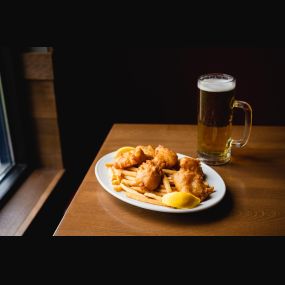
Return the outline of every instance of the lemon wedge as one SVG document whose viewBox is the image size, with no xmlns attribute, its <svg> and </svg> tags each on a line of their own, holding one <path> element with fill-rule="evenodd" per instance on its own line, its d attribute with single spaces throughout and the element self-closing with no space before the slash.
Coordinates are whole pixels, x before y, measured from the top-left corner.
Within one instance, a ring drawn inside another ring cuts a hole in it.
<svg viewBox="0 0 285 285">
<path fill-rule="evenodd" d="M 168 193 L 163 196 L 162 199 L 162 203 L 166 204 L 165 205 L 177 208 L 193 208 L 200 204 L 200 199 L 190 193 L 182 192 L 171 192 L 173 193 Z"/>
<path fill-rule="evenodd" d="M 120 156 L 124 153 L 128 152 L 135 149 L 134 147 L 126 146 L 119 148 L 116 152 L 115 156 L 116 158 Z"/>
</svg>

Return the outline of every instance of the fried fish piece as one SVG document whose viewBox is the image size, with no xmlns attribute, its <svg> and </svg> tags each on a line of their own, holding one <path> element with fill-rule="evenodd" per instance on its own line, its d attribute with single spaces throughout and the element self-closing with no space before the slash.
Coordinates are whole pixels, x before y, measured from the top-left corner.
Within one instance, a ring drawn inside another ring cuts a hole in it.
<svg viewBox="0 0 285 285">
<path fill-rule="evenodd" d="M 144 153 L 147 157 L 148 160 L 150 160 L 154 158 L 155 154 L 155 149 L 150 145 L 145 146 L 141 145 L 138 145 L 140 146 L 136 146 L 142 149 Z"/>
<path fill-rule="evenodd" d="M 156 165 L 150 160 L 145 161 L 147 162 L 142 163 L 137 172 L 136 180 L 138 184 L 138 185 L 146 187 L 148 190 L 152 191 L 156 189 L 160 185 L 162 177 L 162 172 L 157 165 Z"/>
<path fill-rule="evenodd" d="M 178 191 L 190 193 L 192 189 L 192 182 L 194 178 L 195 175 L 196 174 L 188 170 L 182 169 L 180 169 L 180 170 L 173 174 L 173 180 L 176 187 Z"/>
<path fill-rule="evenodd" d="M 173 175 L 173 180 L 176 187 L 178 191 L 189 193 L 190 193 L 201 199 L 202 202 L 204 200 L 213 192 L 214 188 L 209 186 L 206 182 L 204 182 L 203 178 L 201 175 L 195 174 L 196 173 L 187 169 L 181 168 L 179 168 L 181 169 L 174 174 Z"/>
<path fill-rule="evenodd" d="M 153 161 L 153 162 L 161 168 L 172 168 L 178 165 L 178 158 L 177 154 L 173 151 L 161 145 L 159 145 L 155 150 L 155 155 Z"/>
<path fill-rule="evenodd" d="M 147 160 L 147 157 L 141 148 L 137 146 L 135 149 L 128 152 L 123 153 L 122 155 L 116 158 L 114 163 L 114 167 L 117 168 L 121 169 L 130 167 L 134 166 L 139 165 L 143 162 Z"/>
<path fill-rule="evenodd" d="M 179 160 L 180 167 L 181 169 L 188 170 L 195 173 L 196 174 L 202 176 L 200 177 L 204 177 L 204 173 L 203 172 L 200 164 L 200 160 L 198 159 L 193 158 L 189 157 L 184 157 Z"/>
<path fill-rule="evenodd" d="M 209 186 L 203 179 L 200 175 L 195 175 L 195 176 L 192 182 L 192 189 L 191 193 L 197 197 L 201 199 L 201 201 L 202 201 L 208 198 L 209 195 L 214 192 L 214 187 L 209 187 Z"/>
</svg>

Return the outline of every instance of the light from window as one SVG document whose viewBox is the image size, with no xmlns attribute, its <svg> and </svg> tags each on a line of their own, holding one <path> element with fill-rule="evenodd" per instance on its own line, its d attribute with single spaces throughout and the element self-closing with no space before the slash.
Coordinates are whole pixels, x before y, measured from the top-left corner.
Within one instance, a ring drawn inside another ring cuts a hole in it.
<svg viewBox="0 0 285 285">
<path fill-rule="evenodd" d="M 11 139 L 10 135 L 9 130 L 7 115 L 5 107 L 5 102 L 2 85 L 1 76 L 0 74 L 0 183 L 4 178 L 11 168 L 13 167 L 14 163 L 14 156 L 12 148 Z"/>
</svg>

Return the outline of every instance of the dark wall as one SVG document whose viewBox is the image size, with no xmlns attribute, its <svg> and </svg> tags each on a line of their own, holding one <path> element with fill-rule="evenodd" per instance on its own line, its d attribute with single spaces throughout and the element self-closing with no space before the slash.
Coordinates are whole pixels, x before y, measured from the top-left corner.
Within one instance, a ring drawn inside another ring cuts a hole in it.
<svg viewBox="0 0 285 285">
<path fill-rule="evenodd" d="M 259 125 L 285 125 L 285 116 L 283 111 L 285 100 L 282 85 L 284 79 L 285 55 L 285 48 L 225 47 L 200 47 L 196 45 L 190 48 L 89 48 L 68 46 L 64 47 L 54 47 L 55 82 L 63 144 L 66 150 L 66 159 L 71 163 L 85 163 L 92 160 L 111 126 L 115 122 L 154 123 L 196 123 L 197 89 L 197 78 L 202 74 L 212 72 L 221 72 L 233 75 L 237 78 L 237 99 L 249 102 L 253 109 L 253 123 Z M 243 123 L 242 111 L 236 111 L 235 123 Z"/>
<path fill-rule="evenodd" d="M 204 73 L 215 72 L 221 72 L 233 75 L 237 78 L 237 99 L 248 101 L 254 109 L 253 124 L 285 124 L 285 117 L 283 113 L 283 107 L 281 103 L 285 102 L 280 85 L 284 78 L 285 48 L 203 48 L 171 48 L 149 49 L 114 49 L 112 61 L 112 93 L 116 103 L 113 107 L 114 120 L 127 122 L 138 121 L 149 122 L 196 123 L 197 85 L 197 78 Z M 120 95 L 128 101 L 133 101 L 132 107 L 122 112 L 123 105 L 120 99 Z M 143 106 L 139 107 L 135 102 L 141 102 Z M 115 105 L 121 107 L 116 109 Z"/>
</svg>

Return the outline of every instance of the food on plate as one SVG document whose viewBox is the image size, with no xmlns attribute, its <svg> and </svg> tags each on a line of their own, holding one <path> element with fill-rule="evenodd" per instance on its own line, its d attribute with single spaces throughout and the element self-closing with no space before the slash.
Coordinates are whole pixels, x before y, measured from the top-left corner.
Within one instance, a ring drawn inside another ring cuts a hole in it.
<svg viewBox="0 0 285 285">
<path fill-rule="evenodd" d="M 140 147 L 136 147 L 135 149 L 124 152 L 119 155 L 116 155 L 116 159 L 114 165 L 117 168 L 122 169 L 138 165 L 147 160 L 147 157 L 143 151 Z"/>
<path fill-rule="evenodd" d="M 162 172 L 160 168 L 151 160 L 147 160 L 146 162 L 142 163 L 139 167 L 137 171 L 136 177 L 136 181 L 138 185 L 143 187 L 151 191 L 157 189 L 160 184 L 162 176 Z"/>
<path fill-rule="evenodd" d="M 126 146 L 124 147 L 122 147 L 117 150 L 116 153 L 115 157 L 120 157 L 123 153 L 128 152 L 135 149 L 134 147 Z"/>
<path fill-rule="evenodd" d="M 176 153 L 173 151 L 161 145 L 160 145 L 155 149 L 155 153 L 153 161 L 162 168 L 171 168 L 176 166 L 178 162 L 178 158 Z"/>
<path fill-rule="evenodd" d="M 186 170 L 181 168 L 180 170 L 176 172 L 173 176 L 173 180 L 176 187 L 178 191 L 186 193 L 191 193 L 202 200 L 202 201 L 206 199 L 213 191 L 212 192 L 213 189 L 204 181 L 203 176 L 194 171 Z"/>
<path fill-rule="evenodd" d="M 140 145 L 136 147 L 138 147 L 141 148 L 149 160 L 153 159 L 155 155 L 155 150 L 151 145 L 145 146 Z"/>
<path fill-rule="evenodd" d="M 183 192 L 171 192 L 173 193 L 169 193 L 165 194 L 162 198 L 162 201 L 165 205 L 178 208 L 193 208 L 200 204 L 200 199 L 193 195 L 194 194 Z"/>
<path fill-rule="evenodd" d="M 210 194 L 214 191 L 214 187 L 210 186 L 205 180 L 205 176 L 201 167 L 199 159 L 188 157 L 178 158 L 177 154 L 172 150 L 164 146 L 160 145 L 154 148 L 150 145 L 145 146 L 139 145 L 135 147 L 128 146 L 119 148 L 115 153 L 114 161 L 105 165 L 109 168 L 113 186 L 116 191 L 124 191 L 129 198 L 135 199 L 140 201 L 162 206 L 177 208 L 191 208 L 195 207 L 205 200 L 209 198 Z"/>
<path fill-rule="evenodd" d="M 181 169 L 188 170 L 195 173 L 196 174 L 203 177 L 204 175 L 201 167 L 200 162 L 198 159 L 187 157 L 183 157 L 182 159 L 181 157 L 179 164 Z"/>
</svg>

